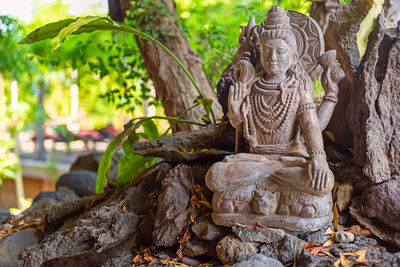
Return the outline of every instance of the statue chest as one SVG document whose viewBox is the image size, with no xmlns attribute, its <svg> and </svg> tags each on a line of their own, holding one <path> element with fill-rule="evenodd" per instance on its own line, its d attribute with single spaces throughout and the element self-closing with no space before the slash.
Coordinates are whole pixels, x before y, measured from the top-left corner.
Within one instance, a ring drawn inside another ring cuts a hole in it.
<svg viewBox="0 0 400 267">
<path fill-rule="evenodd" d="M 258 145 L 281 144 L 288 144 L 293 136 L 298 124 L 296 114 L 299 105 L 300 97 L 297 90 L 293 88 L 290 92 L 285 92 L 283 96 L 279 90 L 260 90 L 254 88 L 249 96 L 251 105 L 251 111 L 248 115 L 248 119 L 249 125 L 255 135 Z"/>
</svg>

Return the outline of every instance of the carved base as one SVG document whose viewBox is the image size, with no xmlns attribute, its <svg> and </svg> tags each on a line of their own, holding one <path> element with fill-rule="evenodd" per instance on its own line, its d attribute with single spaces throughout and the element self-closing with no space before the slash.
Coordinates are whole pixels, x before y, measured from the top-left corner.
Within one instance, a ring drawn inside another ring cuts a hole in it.
<svg viewBox="0 0 400 267">
<path fill-rule="evenodd" d="M 285 216 L 272 214 L 270 215 L 244 214 L 237 214 L 221 213 L 213 212 L 212 217 L 213 221 L 218 225 L 229 226 L 229 227 L 234 226 L 238 223 L 246 225 L 259 225 L 267 227 L 278 228 L 293 231 L 315 231 L 320 229 L 328 225 L 332 222 L 333 218 L 333 214 L 331 213 L 327 216 L 315 218 L 305 218 L 294 216 Z"/>
</svg>

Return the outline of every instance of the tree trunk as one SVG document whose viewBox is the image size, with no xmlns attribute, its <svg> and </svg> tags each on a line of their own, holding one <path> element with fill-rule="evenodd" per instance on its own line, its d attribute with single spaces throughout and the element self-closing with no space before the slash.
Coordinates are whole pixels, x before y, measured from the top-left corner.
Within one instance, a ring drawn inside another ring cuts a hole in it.
<svg viewBox="0 0 400 267">
<path fill-rule="evenodd" d="M 186 110 L 193 106 L 193 102 L 199 95 L 192 83 L 172 57 L 165 52 L 162 48 L 155 44 L 140 38 L 136 38 L 147 69 L 155 86 L 157 98 L 162 102 L 167 116 L 178 116 Z M 154 25 L 154 28 L 159 28 L 157 39 L 173 52 L 176 57 L 180 59 L 183 64 L 191 73 L 205 97 L 214 100 L 212 108 L 216 118 L 222 117 L 222 112 L 216 96 L 202 68 L 202 63 L 200 57 L 193 50 L 184 36 L 181 30 L 176 24 L 176 7 L 173 0 L 163 0 L 161 1 L 173 16 L 164 15 L 154 16 L 146 22 L 146 26 Z M 118 11 L 117 4 L 124 11 L 126 11 L 126 1 L 122 0 L 118 1 L 113 0 L 109 0 L 110 16 L 114 19 L 121 20 L 121 15 Z M 186 113 L 182 118 L 194 121 L 201 121 L 202 114 L 204 114 L 204 109 L 199 106 Z M 176 123 L 173 127 L 174 132 L 193 129 L 197 126 L 180 123 Z M 145 25 L 137 25 L 141 28 Z"/>
<path fill-rule="evenodd" d="M 328 25 L 330 15 L 334 13 L 341 5 L 344 5 L 338 0 L 313 0 L 313 3 L 309 9 L 310 17 L 317 21 L 324 33 L 325 33 L 326 30 Z"/>
<path fill-rule="evenodd" d="M 37 155 L 37 159 L 43 160 L 47 159 L 46 158 L 44 143 L 45 136 L 44 123 L 42 120 L 42 116 L 40 116 L 40 120 L 37 124 L 36 135 Z M 38 105 L 40 109 L 44 109 L 43 102 L 44 104 L 44 83 L 43 81 L 40 85 L 39 94 Z"/>
</svg>

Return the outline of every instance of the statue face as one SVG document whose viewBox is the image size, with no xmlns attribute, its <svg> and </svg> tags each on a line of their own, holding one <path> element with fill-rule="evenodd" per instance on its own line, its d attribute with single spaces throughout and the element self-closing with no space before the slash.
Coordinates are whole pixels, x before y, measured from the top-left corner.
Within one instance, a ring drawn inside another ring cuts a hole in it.
<svg viewBox="0 0 400 267">
<path fill-rule="evenodd" d="M 269 39 L 262 43 L 260 47 L 262 64 L 265 70 L 269 76 L 274 77 L 279 77 L 285 74 L 286 72 L 293 63 L 294 59 L 294 55 L 290 48 L 285 40 L 279 39 Z"/>
</svg>

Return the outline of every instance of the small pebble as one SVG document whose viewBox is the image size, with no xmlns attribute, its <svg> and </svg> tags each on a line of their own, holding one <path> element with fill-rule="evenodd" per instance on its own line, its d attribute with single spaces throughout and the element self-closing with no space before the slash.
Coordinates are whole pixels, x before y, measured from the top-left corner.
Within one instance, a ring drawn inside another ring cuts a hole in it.
<svg viewBox="0 0 400 267">
<path fill-rule="evenodd" d="M 353 242 L 355 237 L 353 233 L 349 232 L 336 232 L 335 235 L 335 241 L 339 243 L 346 243 Z"/>
</svg>

